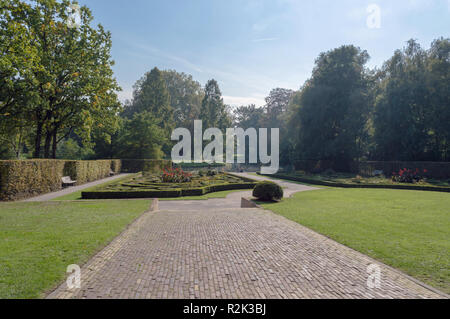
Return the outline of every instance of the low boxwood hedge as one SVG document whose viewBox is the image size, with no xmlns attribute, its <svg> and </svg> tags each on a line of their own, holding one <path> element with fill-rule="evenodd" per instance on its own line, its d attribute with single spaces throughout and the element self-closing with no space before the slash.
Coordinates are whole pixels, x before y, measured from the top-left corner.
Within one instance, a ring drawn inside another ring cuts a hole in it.
<svg viewBox="0 0 450 319">
<path fill-rule="evenodd" d="M 429 186 L 411 185 L 381 185 L 359 184 L 350 184 L 330 182 L 316 180 L 293 176 L 281 174 L 275 174 L 271 175 L 262 175 L 265 176 L 287 180 L 314 185 L 333 187 L 344 188 L 355 188 L 378 189 L 387 189 L 410 190 L 428 191 L 445 192 L 450 192 L 450 187 Z M 263 174 L 258 173 L 259 175 Z"/>
<path fill-rule="evenodd" d="M 220 184 L 207 186 L 198 188 L 184 189 L 158 190 L 151 191 L 147 190 L 125 191 L 107 191 L 97 190 L 82 192 L 82 199 L 115 199 L 138 198 L 171 198 L 195 196 L 201 196 L 210 193 L 222 191 L 245 189 L 253 189 L 257 183 L 255 182 L 249 182 L 229 184 Z"/>
</svg>

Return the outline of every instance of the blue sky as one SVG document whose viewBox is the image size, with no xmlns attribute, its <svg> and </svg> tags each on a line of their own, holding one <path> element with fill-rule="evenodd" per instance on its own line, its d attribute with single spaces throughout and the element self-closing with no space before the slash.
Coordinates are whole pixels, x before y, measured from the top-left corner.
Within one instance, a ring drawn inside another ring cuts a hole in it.
<svg viewBox="0 0 450 319">
<path fill-rule="evenodd" d="M 432 40 L 441 36 L 450 37 L 450 0 L 385 0 L 381 1 L 349 0 L 276 0 L 266 1 L 249 0 L 80 0 L 80 4 L 88 6 L 93 12 L 96 23 L 100 23 L 113 34 L 113 57 L 116 62 L 114 68 L 115 74 L 124 91 L 120 93 L 121 100 L 132 97 L 132 85 L 146 72 L 156 66 L 161 69 L 172 69 L 190 74 L 203 85 L 212 77 L 218 81 L 227 104 L 238 105 L 254 103 L 260 106 L 271 89 L 278 87 L 298 89 L 310 75 L 316 59 L 320 52 L 326 51 L 344 44 L 354 44 L 368 51 L 371 57 L 369 67 L 379 66 L 409 39 L 414 38 L 428 48 Z M 381 28 L 369 28 L 366 21 L 369 15 L 366 10 L 370 4 L 377 4 L 381 10 Z"/>
</svg>

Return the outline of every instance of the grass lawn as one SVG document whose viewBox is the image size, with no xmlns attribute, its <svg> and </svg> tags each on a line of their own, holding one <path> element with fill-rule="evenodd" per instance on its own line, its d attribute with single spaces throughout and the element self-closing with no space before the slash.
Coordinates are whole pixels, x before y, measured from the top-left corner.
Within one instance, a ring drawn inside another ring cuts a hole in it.
<svg viewBox="0 0 450 319">
<path fill-rule="evenodd" d="M 67 266 L 71 264 L 82 265 L 94 254 L 107 244 L 133 221 L 149 208 L 151 200 L 125 201 L 111 201 L 71 202 L 19 203 L 0 203 L 0 299 L 7 298 L 39 298 L 65 278 Z"/>
<path fill-rule="evenodd" d="M 450 291 L 450 194 L 445 193 L 403 190 L 326 188 L 321 190 L 299 193 L 290 198 L 274 204 L 263 204 L 262 206 L 301 224 L 393 267 L 399 269 L 416 278 L 449 294 Z"/>
</svg>

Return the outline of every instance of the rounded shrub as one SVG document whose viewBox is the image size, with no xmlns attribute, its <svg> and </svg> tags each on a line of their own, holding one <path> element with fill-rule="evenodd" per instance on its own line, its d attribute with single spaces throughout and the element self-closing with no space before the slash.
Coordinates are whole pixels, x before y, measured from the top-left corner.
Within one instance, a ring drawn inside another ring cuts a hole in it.
<svg viewBox="0 0 450 319">
<path fill-rule="evenodd" d="M 284 192 L 283 194 L 283 189 L 277 184 L 273 182 L 267 181 L 262 181 L 264 182 L 259 182 L 255 187 L 253 191 L 253 196 L 262 201 L 279 201 L 283 198 Z"/>
</svg>

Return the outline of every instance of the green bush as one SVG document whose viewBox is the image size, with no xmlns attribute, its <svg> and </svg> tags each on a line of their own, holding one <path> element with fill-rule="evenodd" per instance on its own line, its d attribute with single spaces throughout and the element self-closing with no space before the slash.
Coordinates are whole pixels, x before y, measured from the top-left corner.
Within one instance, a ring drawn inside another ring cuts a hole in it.
<svg viewBox="0 0 450 319">
<path fill-rule="evenodd" d="M 162 169 L 166 169 L 172 167 L 172 161 L 168 160 L 164 160 L 142 159 L 123 159 L 122 162 L 122 171 L 128 173 L 148 172 L 149 173 L 161 173 Z"/>
<path fill-rule="evenodd" d="M 255 187 L 253 191 L 253 196 L 262 201 L 278 201 L 282 199 L 284 195 L 283 190 L 279 185 L 273 182 L 267 181 L 262 181 L 264 182 L 259 182 Z"/>
<path fill-rule="evenodd" d="M 62 188 L 61 180 L 63 173 L 65 161 L 59 160 L 49 160 L 40 159 L 36 160 L 20 160 L 0 161 L 0 200 L 9 201 L 23 199 L 34 196 L 59 190 Z"/>
</svg>

